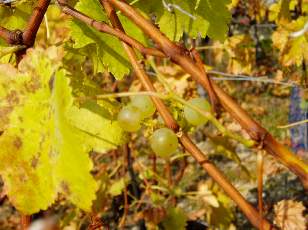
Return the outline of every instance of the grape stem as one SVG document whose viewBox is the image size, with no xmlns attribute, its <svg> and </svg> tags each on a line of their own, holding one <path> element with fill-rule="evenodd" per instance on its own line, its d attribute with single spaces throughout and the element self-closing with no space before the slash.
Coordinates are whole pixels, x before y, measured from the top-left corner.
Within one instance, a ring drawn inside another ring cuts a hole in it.
<svg viewBox="0 0 308 230">
<path fill-rule="evenodd" d="M 159 81 L 165 82 L 164 84 L 168 91 L 168 95 L 164 95 L 160 93 L 147 91 L 131 92 L 125 92 L 105 94 L 88 97 L 79 97 L 78 100 L 82 101 L 87 99 L 98 100 L 113 98 L 125 97 L 138 96 L 151 96 L 159 98 L 163 100 L 169 100 L 171 99 L 189 107 L 200 114 L 201 115 L 205 117 L 221 132 L 223 136 L 227 136 L 241 143 L 247 147 L 251 147 L 255 145 L 255 142 L 252 140 L 246 139 L 241 136 L 234 133 L 225 128 L 212 114 L 193 105 L 192 105 L 179 96 L 172 92 L 170 87 L 167 84 L 163 78 L 159 73 L 157 73 L 157 77 L 161 80 Z"/>
<path fill-rule="evenodd" d="M 254 141 L 250 139 L 246 139 L 241 136 L 234 133 L 225 128 L 212 114 L 193 105 L 189 103 L 182 98 L 176 95 L 173 95 L 172 98 L 185 105 L 189 107 L 197 112 L 201 115 L 205 117 L 221 132 L 223 136 L 227 136 L 241 143 L 247 147 L 251 147 L 255 145 L 255 143 Z"/>
<path fill-rule="evenodd" d="M 98 100 L 114 98 L 126 97 L 137 96 L 152 96 L 163 99 L 165 100 L 171 98 L 167 95 L 164 95 L 156 92 L 144 91 L 139 91 L 137 92 L 126 92 L 112 93 L 104 94 L 93 96 L 78 97 L 77 100 L 81 101 L 86 100 Z"/>
</svg>

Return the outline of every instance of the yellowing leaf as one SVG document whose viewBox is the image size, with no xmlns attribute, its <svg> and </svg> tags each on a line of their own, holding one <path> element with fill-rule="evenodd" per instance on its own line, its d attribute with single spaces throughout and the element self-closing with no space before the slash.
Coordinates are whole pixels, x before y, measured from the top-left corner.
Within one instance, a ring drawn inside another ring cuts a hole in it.
<svg viewBox="0 0 308 230">
<path fill-rule="evenodd" d="M 93 146 L 93 150 L 102 153 L 115 148 L 120 144 L 118 143 L 124 143 L 125 140 L 123 131 L 119 125 L 117 121 L 110 120 L 105 118 L 99 114 L 88 109 L 82 108 L 72 107 L 68 113 L 68 118 L 73 126 L 77 128 L 82 132 L 88 135 L 92 136 L 92 138 L 88 138 L 87 141 L 90 146 Z"/>
<path fill-rule="evenodd" d="M 57 53 L 53 48 L 46 51 L 40 50 L 32 50 L 20 64 L 18 70 L 0 68 L 0 94 L 1 98 L 0 111 L 0 128 L 4 131 L 0 138 L 0 173 L 4 181 L 6 194 L 17 209 L 26 214 L 32 214 L 51 205 L 56 198 L 58 193 L 62 193 L 73 203 L 78 207 L 86 211 L 90 211 L 98 185 L 91 174 L 92 163 L 88 155 L 89 151 L 97 146 L 105 150 L 115 148 L 104 140 L 98 139 L 91 132 L 97 124 L 76 119 L 85 114 L 97 122 L 108 122 L 89 111 L 74 107 L 69 80 L 65 75 L 65 71 L 60 69 Z M 113 132 L 113 127 L 117 130 L 116 126 L 110 125 L 101 129 L 101 133 L 106 132 Z M 84 122 L 80 127 L 87 127 L 82 130 L 74 125 L 75 121 Z M 120 138 L 114 140 L 110 137 L 108 139 L 119 145 Z M 70 114 L 74 110 L 74 115 Z"/>
<path fill-rule="evenodd" d="M 272 35 L 273 44 L 279 51 L 280 58 L 280 62 L 285 66 L 289 66 L 294 65 L 300 66 L 303 60 L 308 60 L 308 38 L 307 33 L 296 37 L 290 37 L 291 33 L 301 30 L 304 26 L 308 19 L 308 17 L 299 17 L 298 19 L 288 24 L 283 27 L 279 27 Z"/>
</svg>

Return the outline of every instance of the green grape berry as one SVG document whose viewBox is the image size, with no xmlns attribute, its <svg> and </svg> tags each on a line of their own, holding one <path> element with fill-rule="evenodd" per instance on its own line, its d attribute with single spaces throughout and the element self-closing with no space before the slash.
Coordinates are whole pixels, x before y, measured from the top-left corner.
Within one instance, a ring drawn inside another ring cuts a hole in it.
<svg viewBox="0 0 308 230">
<path fill-rule="evenodd" d="M 136 107 L 139 108 L 144 118 L 152 116 L 155 112 L 156 109 L 152 101 L 149 96 L 143 95 L 139 95 L 141 96 L 135 96 L 131 97 L 131 104 Z"/>
<path fill-rule="evenodd" d="M 185 105 L 184 110 L 184 116 L 187 121 L 191 124 L 196 126 L 199 125 L 206 124 L 208 121 L 208 119 L 196 111 L 189 107 L 190 106 Z M 195 98 L 190 100 L 189 99 L 188 103 L 200 109 L 210 112 L 211 108 L 211 107 L 207 100 L 202 98 Z"/>
<path fill-rule="evenodd" d="M 152 149 L 158 156 L 167 158 L 168 157 L 177 150 L 178 144 L 178 139 L 174 132 L 171 130 L 167 128 L 162 128 L 155 131 L 150 139 L 150 144 Z"/>
<path fill-rule="evenodd" d="M 124 131 L 130 132 L 134 132 L 140 129 L 141 125 L 142 117 L 141 112 L 137 107 L 130 105 L 123 107 L 119 113 L 117 119 L 121 127 Z"/>
</svg>

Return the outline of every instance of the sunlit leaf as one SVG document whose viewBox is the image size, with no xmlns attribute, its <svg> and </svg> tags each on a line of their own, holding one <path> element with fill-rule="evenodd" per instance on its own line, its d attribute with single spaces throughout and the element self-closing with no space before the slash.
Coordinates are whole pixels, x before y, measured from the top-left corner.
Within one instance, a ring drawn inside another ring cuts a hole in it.
<svg viewBox="0 0 308 230">
<path fill-rule="evenodd" d="M 190 36 L 194 38 L 199 36 L 204 37 L 207 35 L 214 39 L 217 39 L 222 41 L 225 39 L 228 28 L 228 23 L 230 19 L 230 13 L 227 8 L 227 5 L 231 2 L 228 0 L 207 0 L 193 1 L 171 0 L 165 0 L 165 4 L 172 4 L 170 10 L 163 5 L 163 1 L 159 0 L 152 1 L 145 3 L 145 0 L 140 0 L 135 6 L 147 14 L 154 14 L 156 17 L 156 21 L 163 33 L 165 33 L 170 39 L 178 41 L 182 36 L 185 31 Z"/>
<path fill-rule="evenodd" d="M 0 89 L 1 103 L 0 107 L 1 129 L 5 131 L 0 137 L 0 146 L 6 146 L 0 149 L 0 173 L 3 178 L 7 195 L 17 209 L 26 214 L 32 214 L 51 205 L 56 198 L 58 193 L 63 193 L 70 201 L 83 210 L 89 211 L 97 189 L 97 184 L 90 173 L 92 163 L 88 155 L 89 151 L 97 147 L 104 150 L 113 148 L 119 143 L 121 131 L 116 125 L 85 109 L 79 109 L 73 105 L 72 89 L 69 84 L 69 79 L 65 75 L 65 70 L 61 69 L 56 50 L 52 48 L 47 51 L 31 51 L 20 64 L 18 71 L 12 67 L 6 68 L 0 68 Z M 97 122 L 106 122 L 100 133 L 90 133 L 100 126 L 96 123 L 80 124 L 77 127 L 76 122 L 88 122 L 80 117 L 85 115 Z M 120 132 L 114 141 L 111 136 L 108 140 L 115 143 L 111 146 L 104 138 L 99 139 L 95 136 L 103 135 L 104 130 L 109 133 L 114 129 Z"/>
</svg>

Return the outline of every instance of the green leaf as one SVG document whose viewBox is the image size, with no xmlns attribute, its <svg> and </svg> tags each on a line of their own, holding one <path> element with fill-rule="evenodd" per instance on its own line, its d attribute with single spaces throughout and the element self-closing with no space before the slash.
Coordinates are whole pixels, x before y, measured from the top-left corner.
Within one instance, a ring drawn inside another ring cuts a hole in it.
<svg viewBox="0 0 308 230">
<path fill-rule="evenodd" d="M 0 6 L 0 16 L 1 20 L 0 21 L 0 25 L 12 30 L 17 29 L 18 29 L 22 30 L 25 26 L 28 19 L 34 7 L 34 3 L 32 1 L 28 2 L 22 3 L 13 8 L 2 6 Z"/>
<path fill-rule="evenodd" d="M 0 94 L 1 98 L 0 111 L 0 129 L 5 131 L 0 137 L 0 173 L 4 181 L 6 192 L 10 200 L 19 211 L 26 214 L 32 214 L 51 205 L 56 198 L 58 193 L 62 193 L 73 203 L 78 207 L 89 212 L 98 186 L 91 174 L 92 163 L 88 155 L 89 151 L 94 148 L 106 150 L 113 148 L 110 143 L 95 136 L 105 136 L 104 131 L 109 134 L 117 131 L 122 132 L 117 125 L 85 108 L 80 109 L 73 105 L 72 91 L 69 80 L 65 75 L 65 71 L 59 68 L 60 61 L 47 58 L 56 54 L 52 49 L 46 50 L 32 51 L 20 62 L 18 71 L 9 65 L 0 66 Z M 122 141 L 118 133 L 116 138 L 108 137 L 108 141 L 118 144 Z M 99 121 L 106 125 L 99 133 L 90 133 L 96 130 L 96 126 L 101 127 Z M 85 115 L 94 122 L 79 118 Z M 83 123 L 77 126 L 78 121 Z"/>
<path fill-rule="evenodd" d="M 186 222 L 187 218 L 184 212 L 181 208 L 174 208 L 172 207 L 167 210 L 167 216 L 162 223 L 162 224 L 166 230 L 185 230 Z"/>
<path fill-rule="evenodd" d="M 88 53 L 86 54 L 91 58 L 94 65 L 94 72 L 110 71 L 117 79 L 122 79 L 124 75 L 128 74 L 130 70 L 130 64 L 121 44 L 118 39 L 110 35 L 99 32 L 82 22 L 75 20 L 70 23 L 71 35 L 74 42 L 74 48 L 82 48 L 91 45 Z M 91 1 L 87 0 L 80 0 L 76 5 L 76 9 L 98 21 L 108 22 L 108 20 L 98 0 Z M 132 23 L 127 19 L 121 15 L 119 16 L 124 28 L 128 34 L 143 43 L 145 43 L 144 37 L 141 31 Z"/>
<path fill-rule="evenodd" d="M 157 22 L 162 32 L 166 34 L 171 40 L 179 41 L 185 31 L 190 36 L 194 38 L 200 35 L 204 37 L 207 35 L 213 39 L 217 39 L 222 41 L 225 39 L 228 28 L 228 23 L 231 17 L 231 15 L 226 6 L 231 2 L 228 0 L 199 0 L 195 1 L 187 0 L 165 0 L 165 4 L 173 4 L 172 10 L 170 11 L 164 6 L 161 0 L 156 0 L 148 2 L 144 0 L 140 0 L 135 6 L 148 15 L 155 14 Z"/>
</svg>

